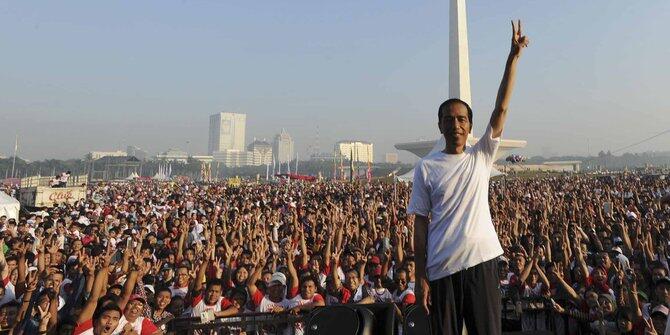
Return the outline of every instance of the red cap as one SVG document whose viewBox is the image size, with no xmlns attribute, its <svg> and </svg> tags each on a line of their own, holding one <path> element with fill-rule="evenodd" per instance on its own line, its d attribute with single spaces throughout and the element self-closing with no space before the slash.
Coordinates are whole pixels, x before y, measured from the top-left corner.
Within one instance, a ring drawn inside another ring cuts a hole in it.
<svg viewBox="0 0 670 335">
<path fill-rule="evenodd" d="M 130 296 L 129 301 L 133 301 L 137 300 L 143 302 L 141 303 L 146 304 L 146 302 L 145 298 L 139 295 L 135 294 L 134 294 Z"/>
</svg>

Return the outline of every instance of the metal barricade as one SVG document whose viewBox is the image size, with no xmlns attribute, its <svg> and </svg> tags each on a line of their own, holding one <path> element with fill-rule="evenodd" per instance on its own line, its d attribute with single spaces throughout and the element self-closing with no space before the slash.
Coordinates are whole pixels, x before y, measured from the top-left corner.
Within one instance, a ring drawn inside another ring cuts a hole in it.
<svg viewBox="0 0 670 335">
<path fill-rule="evenodd" d="M 241 333 L 249 335 L 261 334 L 266 335 L 284 335 L 284 332 L 287 327 L 293 327 L 297 324 L 307 322 L 308 315 L 295 315 L 285 312 L 281 313 L 245 313 L 229 317 L 222 318 L 218 318 L 210 322 L 203 323 L 199 317 L 181 317 L 171 320 L 167 325 L 167 334 L 212 335 L 235 335 Z"/>
</svg>

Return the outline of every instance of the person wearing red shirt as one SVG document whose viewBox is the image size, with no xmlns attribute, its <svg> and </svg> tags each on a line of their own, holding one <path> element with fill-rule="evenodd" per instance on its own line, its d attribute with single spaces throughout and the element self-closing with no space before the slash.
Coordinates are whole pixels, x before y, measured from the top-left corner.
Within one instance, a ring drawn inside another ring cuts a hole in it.
<svg viewBox="0 0 670 335">
<path fill-rule="evenodd" d="M 116 304 L 109 304 L 103 306 L 94 314 L 92 319 L 77 326 L 72 335 L 112 335 L 118 325 L 122 315 L 121 310 Z"/>
</svg>

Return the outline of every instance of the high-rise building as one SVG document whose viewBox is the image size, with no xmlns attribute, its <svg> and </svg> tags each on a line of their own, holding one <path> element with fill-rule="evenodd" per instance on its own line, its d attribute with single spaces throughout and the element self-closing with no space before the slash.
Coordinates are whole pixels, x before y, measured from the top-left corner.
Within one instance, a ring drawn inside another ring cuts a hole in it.
<svg viewBox="0 0 670 335">
<path fill-rule="evenodd" d="M 253 159 L 253 165 L 257 166 L 262 165 L 267 165 L 272 164 L 272 156 L 273 152 L 271 144 L 264 140 L 255 140 L 247 146 L 247 151 L 252 153 Z"/>
<path fill-rule="evenodd" d="M 282 163 L 289 162 L 293 159 L 294 153 L 294 142 L 289 134 L 283 128 L 281 133 L 276 135 L 274 139 L 273 146 L 273 151 L 275 158 L 278 163 Z"/>
<path fill-rule="evenodd" d="M 385 156 L 385 163 L 395 164 L 398 163 L 398 154 L 396 153 L 386 153 Z"/>
<path fill-rule="evenodd" d="M 146 160 L 149 155 L 148 152 L 138 147 L 134 146 L 127 146 L 126 152 L 127 156 L 135 157 L 136 158 L 141 161 Z"/>
<path fill-rule="evenodd" d="M 208 152 L 211 156 L 215 152 L 229 150 L 245 151 L 245 136 L 246 114 L 222 112 L 210 116 L 209 139 Z"/>
<path fill-rule="evenodd" d="M 354 162 L 361 162 L 370 163 L 374 162 L 373 144 L 369 142 L 347 140 L 343 140 L 336 143 L 334 149 L 334 154 L 337 156 L 341 156 L 348 160 L 352 159 L 352 154 Z"/>
</svg>

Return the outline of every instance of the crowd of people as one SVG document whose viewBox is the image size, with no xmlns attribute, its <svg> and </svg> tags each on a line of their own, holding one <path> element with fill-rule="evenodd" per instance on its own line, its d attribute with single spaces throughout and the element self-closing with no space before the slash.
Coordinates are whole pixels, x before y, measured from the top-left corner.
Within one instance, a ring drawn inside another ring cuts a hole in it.
<svg viewBox="0 0 670 335">
<path fill-rule="evenodd" d="M 238 188 L 219 183 L 137 181 L 118 183 L 103 183 L 89 186 L 87 198 L 14 219 L 0 218 L 0 266 L 3 283 L 0 287 L 0 331 L 13 334 L 163 334 L 172 319 L 187 316 L 208 320 L 255 312 L 303 314 L 319 306 L 342 304 L 395 303 L 398 320 L 414 301 L 415 274 L 412 215 L 406 213 L 412 185 L 397 183 L 296 182 L 277 184 L 242 183 Z M 504 252 L 498 261 L 504 328 L 508 330 L 552 330 L 559 334 L 664 334 L 670 306 L 670 281 L 668 263 L 670 244 L 670 205 L 660 200 L 670 192 L 670 180 L 636 173 L 625 173 L 612 176 L 570 175 L 492 180 L 489 192 L 491 212 Z M 275 326 L 238 326 L 227 329 L 234 334 L 304 334 L 304 322 Z"/>
</svg>

